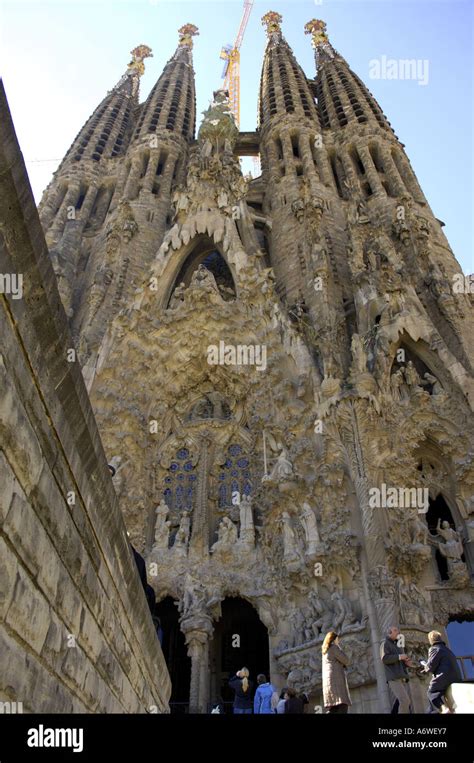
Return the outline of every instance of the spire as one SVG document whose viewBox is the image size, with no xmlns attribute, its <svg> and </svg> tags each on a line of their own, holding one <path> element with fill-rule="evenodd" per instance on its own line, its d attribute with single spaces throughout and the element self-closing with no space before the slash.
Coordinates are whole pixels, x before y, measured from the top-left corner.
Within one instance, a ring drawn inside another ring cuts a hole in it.
<svg viewBox="0 0 474 763">
<path fill-rule="evenodd" d="M 393 132 L 391 126 L 374 97 L 360 79 L 350 68 L 345 60 L 330 43 L 327 34 L 325 21 L 313 19 L 305 25 L 305 33 L 311 35 L 313 47 L 315 51 L 315 60 L 317 71 L 316 90 L 321 121 L 323 128 L 333 128 L 344 127 L 350 123 L 376 123 L 385 130 Z"/>
<path fill-rule="evenodd" d="M 192 59 L 193 37 L 199 34 L 197 27 L 192 24 L 185 24 L 178 30 L 179 36 L 178 46 L 173 56 L 167 63 L 160 77 L 154 86 L 141 110 L 140 116 L 133 140 L 137 141 L 160 129 L 170 130 L 179 133 L 184 137 L 190 139 L 194 138 L 195 124 L 195 89 L 193 65 Z"/>
<path fill-rule="evenodd" d="M 113 158 L 123 153 L 126 148 L 129 127 L 134 108 L 138 105 L 139 80 L 144 71 L 144 59 L 152 56 L 151 48 L 145 45 L 139 45 L 131 51 L 132 58 L 125 73 L 118 82 L 106 96 L 82 128 L 68 151 L 61 166 L 78 162 L 84 159 L 91 159 L 98 162 L 103 158 Z"/>
<path fill-rule="evenodd" d="M 261 127 L 274 116 L 281 116 L 292 113 L 300 118 L 305 116 L 318 121 L 317 109 L 306 77 L 281 31 L 282 16 L 278 13 L 271 11 L 262 17 L 262 23 L 266 28 L 268 40 L 262 71 L 259 101 L 259 123 Z"/>
</svg>

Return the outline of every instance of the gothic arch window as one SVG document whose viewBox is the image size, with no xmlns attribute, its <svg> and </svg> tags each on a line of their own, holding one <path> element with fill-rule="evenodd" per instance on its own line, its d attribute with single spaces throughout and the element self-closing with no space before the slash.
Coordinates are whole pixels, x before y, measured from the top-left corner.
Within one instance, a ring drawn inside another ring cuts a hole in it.
<svg viewBox="0 0 474 763">
<path fill-rule="evenodd" d="M 164 479 L 163 497 L 170 510 L 179 512 L 187 510 L 191 511 L 193 507 L 197 477 L 194 466 L 192 462 L 189 450 L 186 448 L 180 448 L 177 452 L 175 458 L 170 464 L 167 475 Z"/>
<path fill-rule="evenodd" d="M 183 283 L 187 289 L 190 285 L 195 272 L 201 264 L 211 273 L 214 278 L 221 297 L 225 301 L 233 301 L 236 297 L 236 289 L 231 272 L 225 260 L 210 239 L 203 237 L 186 259 L 183 264 L 176 278 L 172 289 L 168 306 L 172 296 L 177 287 Z"/>
<path fill-rule="evenodd" d="M 252 489 L 250 460 L 245 451 L 243 446 L 237 443 L 229 445 L 227 450 L 225 462 L 221 465 L 220 472 L 218 476 L 218 509 L 232 508 L 234 504 L 232 501 L 232 494 L 238 492 L 242 497 L 243 495 L 250 496 Z"/>
</svg>

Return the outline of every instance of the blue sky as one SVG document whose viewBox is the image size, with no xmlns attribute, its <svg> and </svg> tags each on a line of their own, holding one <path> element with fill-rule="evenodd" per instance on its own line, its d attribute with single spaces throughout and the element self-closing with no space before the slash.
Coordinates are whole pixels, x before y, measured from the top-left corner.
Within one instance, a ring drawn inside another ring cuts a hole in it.
<svg viewBox="0 0 474 763">
<path fill-rule="evenodd" d="M 242 48 L 241 85 L 241 129 L 255 129 L 258 87 L 266 37 L 259 18 L 270 9 L 283 14 L 283 31 L 308 76 L 314 76 L 314 59 L 309 37 L 304 35 L 303 25 L 314 16 L 327 22 L 330 39 L 372 91 L 402 141 L 435 215 L 446 223 L 445 232 L 465 272 L 474 272 L 472 213 L 473 190 L 472 37 L 473 5 L 471 0 L 368 1 L 342 0 L 256 0 Z M 1 48 L 3 55 L 2 69 L 7 94 L 37 201 L 73 138 L 108 89 L 119 79 L 129 59 L 129 51 L 140 42 L 151 46 L 155 56 L 147 61 L 140 92 L 144 99 L 176 46 L 178 26 L 189 20 L 200 28 L 194 51 L 199 113 L 206 107 L 213 90 L 219 85 L 222 66 L 219 54 L 222 45 L 234 40 L 242 12 L 243 0 L 49 0 L 4 0 L 1 6 Z M 426 87 L 407 80 L 369 79 L 370 60 L 385 57 L 399 59 L 412 58 L 429 61 L 429 78 Z"/>
</svg>

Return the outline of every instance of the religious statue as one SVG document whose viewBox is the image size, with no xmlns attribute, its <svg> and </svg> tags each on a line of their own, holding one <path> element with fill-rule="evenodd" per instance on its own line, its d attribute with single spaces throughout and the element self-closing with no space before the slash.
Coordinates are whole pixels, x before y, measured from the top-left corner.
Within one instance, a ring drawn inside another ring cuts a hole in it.
<svg viewBox="0 0 474 763">
<path fill-rule="evenodd" d="M 421 381 L 422 386 L 431 386 L 431 390 L 430 394 L 434 396 L 441 395 L 445 395 L 444 390 L 438 379 L 433 375 L 425 371 L 424 376 L 425 381 Z"/>
<path fill-rule="evenodd" d="M 443 538 L 444 543 L 438 542 L 439 549 L 443 556 L 448 559 L 455 559 L 460 560 L 463 553 L 463 547 L 458 533 L 453 529 L 451 527 L 448 521 L 443 521 L 441 524 L 441 519 L 439 519 L 436 527 L 437 535 Z"/>
<path fill-rule="evenodd" d="M 189 511 L 184 511 L 181 518 L 178 530 L 176 534 L 173 549 L 181 555 L 186 555 L 190 534 L 190 515 Z"/>
<path fill-rule="evenodd" d="M 222 550 L 230 550 L 237 542 L 237 528 L 229 517 L 224 517 L 221 521 L 217 532 L 218 534 L 218 538 L 211 548 L 211 553 Z"/>
<path fill-rule="evenodd" d="M 304 633 L 305 619 L 303 614 L 300 609 L 295 609 L 289 617 L 289 619 L 292 625 L 293 635 L 293 647 L 299 646 L 303 643 L 304 637 Z"/>
<path fill-rule="evenodd" d="M 334 616 L 332 626 L 336 632 L 343 632 L 349 628 L 357 622 L 357 619 L 353 612 L 351 603 L 336 589 L 331 595 L 331 600 L 334 605 Z"/>
<path fill-rule="evenodd" d="M 456 530 L 452 529 L 448 521 L 442 521 L 439 519 L 436 527 L 437 533 L 433 541 L 442 556 L 446 559 L 448 568 L 448 573 L 450 580 L 466 577 L 467 573 L 467 565 L 462 561 L 463 547 L 460 535 Z M 440 536 L 444 542 L 434 540 Z"/>
<path fill-rule="evenodd" d="M 405 584 L 401 579 L 398 584 L 398 602 L 400 611 L 401 621 L 405 624 L 415 624 L 422 625 L 424 620 L 423 613 L 426 606 L 425 600 L 420 590 L 414 582 Z"/>
<path fill-rule="evenodd" d="M 291 519 L 288 512 L 284 511 L 281 516 L 281 523 L 283 539 L 284 557 L 284 561 L 286 564 L 290 563 L 290 564 L 300 560 L 299 545 L 294 528 L 291 523 Z"/>
<path fill-rule="evenodd" d="M 412 530 L 411 543 L 414 545 L 420 545 L 418 544 L 426 545 L 428 541 L 428 526 L 425 520 L 424 520 L 418 515 L 416 515 L 413 523 Z"/>
<path fill-rule="evenodd" d="M 156 516 L 155 531 L 155 540 L 153 546 L 153 550 L 164 549 L 168 549 L 169 537 L 170 522 L 166 520 L 169 510 L 167 505 L 163 498 L 162 498 L 155 511 Z"/>
<path fill-rule="evenodd" d="M 253 519 L 253 515 L 250 496 L 244 495 L 241 500 L 239 505 L 240 519 L 240 531 L 239 542 L 244 545 L 250 547 L 254 547 L 255 537 L 255 532 Z"/>
<path fill-rule="evenodd" d="M 405 384 L 405 380 L 402 367 L 391 374 L 390 383 L 392 395 L 395 401 L 399 402 L 400 400 L 407 399 L 407 389 Z"/>
<path fill-rule="evenodd" d="M 405 371 L 405 378 L 410 389 L 413 390 L 421 385 L 421 380 L 419 375 L 411 359 L 407 364 Z"/>
<path fill-rule="evenodd" d="M 221 299 L 219 290 L 213 274 L 201 263 L 193 274 L 191 281 L 190 288 L 197 288 L 202 289 L 211 295 L 217 296 Z"/>
<path fill-rule="evenodd" d="M 312 624 L 312 629 L 315 637 L 317 638 L 325 635 L 332 627 L 334 617 L 334 613 L 332 609 L 318 594 L 315 590 L 312 590 L 309 595 L 309 600 L 313 610 L 315 619 Z"/>
<path fill-rule="evenodd" d="M 268 479 L 277 482 L 289 479 L 293 476 L 293 467 L 289 459 L 287 450 L 282 444 L 281 450 L 273 467 Z"/>
<path fill-rule="evenodd" d="M 306 552 L 307 555 L 312 556 L 321 550 L 322 546 L 317 524 L 316 516 L 310 505 L 304 501 L 300 516 L 300 520 L 304 528 L 307 547 Z"/>
<path fill-rule="evenodd" d="M 184 594 L 181 606 L 182 619 L 198 614 L 202 614 L 204 607 L 206 595 L 205 588 L 188 573 L 186 576 L 184 586 Z"/>
<path fill-rule="evenodd" d="M 352 364 L 353 373 L 356 375 L 367 373 L 367 355 L 361 338 L 358 333 L 354 333 L 351 342 Z"/>
<path fill-rule="evenodd" d="M 186 286 L 184 282 L 181 282 L 175 289 L 170 300 L 169 309 L 175 309 L 183 304 L 184 298 L 184 294 L 186 290 Z"/>
</svg>

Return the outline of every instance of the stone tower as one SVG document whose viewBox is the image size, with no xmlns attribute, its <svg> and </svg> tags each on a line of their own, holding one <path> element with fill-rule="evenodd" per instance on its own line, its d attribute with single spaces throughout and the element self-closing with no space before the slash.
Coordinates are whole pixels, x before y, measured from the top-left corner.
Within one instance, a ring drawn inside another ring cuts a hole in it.
<svg viewBox="0 0 474 763">
<path fill-rule="evenodd" d="M 374 97 L 329 42 L 324 22 L 314 20 L 305 25 L 315 50 L 317 77 L 307 78 L 282 34 L 280 14 L 263 16 L 268 38 L 261 78 L 258 130 L 239 135 L 224 91 L 216 91 L 194 140 L 195 100 L 191 52 L 195 26 L 182 26 L 178 47 L 143 106 L 137 103 L 138 80 L 148 48 L 136 48 L 127 72 L 83 128 L 47 190 L 40 209 L 105 450 L 117 470 L 115 486 L 132 541 L 145 555 L 169 642 L 168 656 L 175 701 L 188 701 L 191 711 L 206 712 L 225 690 L 225 678 L 246 663 L 254 673 L 268 671 L 275 686 L 292 685 L 321 707 L 321 642 L 328 629 L 338 630 L 351 663 L 348 673 L 354 712 L 385 711 L 390 703 L 378 647 L 389 625 L 399 625 L 411 656 L 426 655 L 428 631 L 472 613 L 474 456 L 472 303 L 459 266 L 421 190 L 404 150 Z M 243 178 L 237 156 L 260 151 L 262 176 Z M 423 709 L 423 680 L 414 675 L 410 685 L 414 707 Z"/>
</svg>

